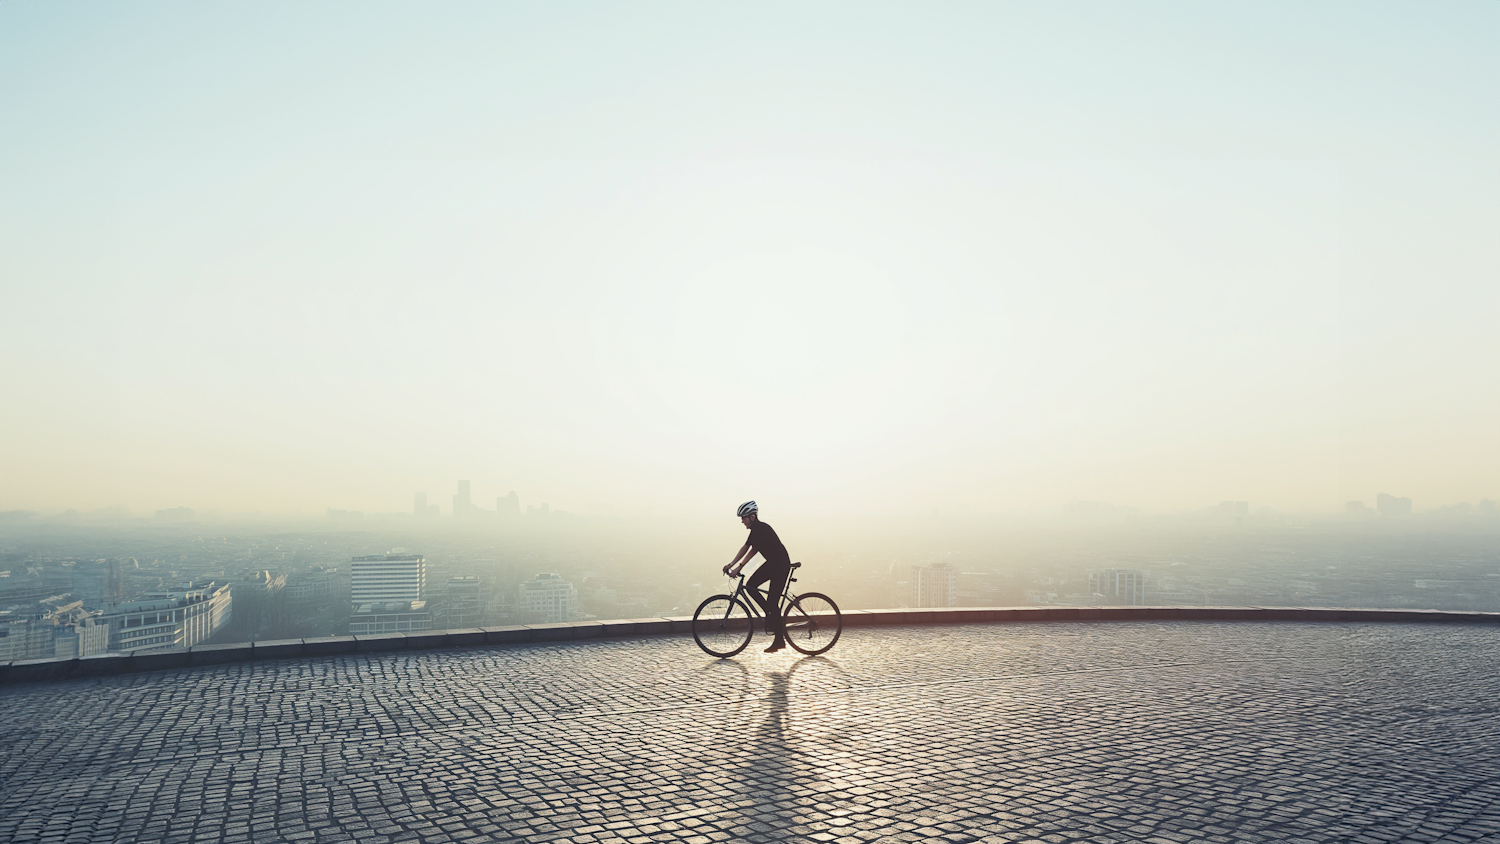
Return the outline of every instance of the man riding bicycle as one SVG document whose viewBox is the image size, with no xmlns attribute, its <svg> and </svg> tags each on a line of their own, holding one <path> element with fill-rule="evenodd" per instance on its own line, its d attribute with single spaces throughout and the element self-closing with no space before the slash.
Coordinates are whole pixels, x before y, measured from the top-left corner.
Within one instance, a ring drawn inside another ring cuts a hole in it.
<svg viewBox="0 0 1500 844">
<path fill-rule="evenodd" d="M 784 622 L 780 612 L 780 602 L 787 586 L 791 571 L 791 562 L 788 552 L 771 526 L 758 520 L 758 506 L 752 499 L 739 506 L 737 513 L 742 523 L 750 532 L 748 539 L 732 561 L 722 569 L 727 576 L 736 577 L 757 552 L 762 556 L 763 562 L 746 584 L 765 613 L 767 631 L 775 634 L 774 642 L 764 650 L 768 653 L 779 651 L 786 646 Z M 768 582 L 767 594 L 763 597 L 757 587 Z"/>
</svg>

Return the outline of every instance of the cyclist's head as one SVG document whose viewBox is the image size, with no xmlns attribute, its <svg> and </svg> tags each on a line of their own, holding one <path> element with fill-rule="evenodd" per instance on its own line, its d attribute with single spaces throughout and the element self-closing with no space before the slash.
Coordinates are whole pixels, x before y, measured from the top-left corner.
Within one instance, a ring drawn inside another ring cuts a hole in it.
<svg viewBox="0 0 1500 844">
<path fill-rule="evenodd" d="M 740 505 L 737 510 L 737 514 L 745 524 L 755 521 L 758 517 L 758 507 L 755 501 L 751 500 Z"/>
</svg>

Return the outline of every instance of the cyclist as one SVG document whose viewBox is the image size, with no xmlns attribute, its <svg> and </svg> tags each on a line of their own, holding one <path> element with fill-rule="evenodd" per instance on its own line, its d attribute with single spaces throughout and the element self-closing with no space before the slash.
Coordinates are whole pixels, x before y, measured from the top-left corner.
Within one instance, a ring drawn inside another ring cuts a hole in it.
<svg viewBox="0 0 1500 844">
<path fill-rule="evenodd" d="M 742 523 L 750 532 L 748 539 L 731 562 L 722 569 L 727 576 L 736 577 L 757 552 L 763 557 L 763 563 L 747 582 L 750 592 L 761 605 L 765 615 L 767 632 L 774 633 L 774 642 L 764 650 L 768 653 L 779 651 L 786 646 L 783 620 L 779 608 L 791 571 L 791 561 L 786 548 L 770 525 L 758 520 L 758 504 L 752 499 L 739 506 L 737 513 Z M 763 583 L 768 583 L 767 593 L 763 598 L 758 588 Z"/>
</svg>

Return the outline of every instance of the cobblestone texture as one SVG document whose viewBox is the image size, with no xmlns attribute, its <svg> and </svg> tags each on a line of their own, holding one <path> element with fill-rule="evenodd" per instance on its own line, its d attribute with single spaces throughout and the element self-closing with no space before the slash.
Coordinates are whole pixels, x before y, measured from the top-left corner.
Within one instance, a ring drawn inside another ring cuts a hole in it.
<svg viewBox="0 0 1500 844">
<path fill-rule="evenodd" d="M 1500 841 L 1500 628 L 1473 626 L 1180 623 L 1059 624 L 849 629 L 827 659 L 753 653 L 733 661 L 711 661 L 683 637 L 379 654 L 232 665 L 5 688 L 0 700 L 0 841 L 307 842 L 706 842 L 726 841 L 1307 842 Z"/>
</svg>

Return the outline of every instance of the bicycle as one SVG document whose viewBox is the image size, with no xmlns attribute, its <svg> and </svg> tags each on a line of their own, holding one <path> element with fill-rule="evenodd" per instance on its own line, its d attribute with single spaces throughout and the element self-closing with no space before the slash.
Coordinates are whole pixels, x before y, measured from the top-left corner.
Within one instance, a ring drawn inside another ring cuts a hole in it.
<svg viewBox="0 0 1500 844">
<path fill-rule="evenodd" d="M 753 636 L 755 619 L 762 618 L 760 603 L 752 598 L 742 569 L 738 576 L 738 585 L 733 594 L 720 594 L 709 597 L 700 604 L 693 616 L 693 635 L 699 647 L 711 656 L 726 658 L 737 655 L 749 644 Z M 808 592 L 798 596 L 790 591 L 797 578 L 790 576 L 780 604 L 787 643 L 803 654 L 813 656 L 826 652 L 837 642 L 842 630 L 841 615 L 835 601 L 822 593 Z M 790 567 L 793 575 L 802 564 L 797 562 Z"/>
</svg>

